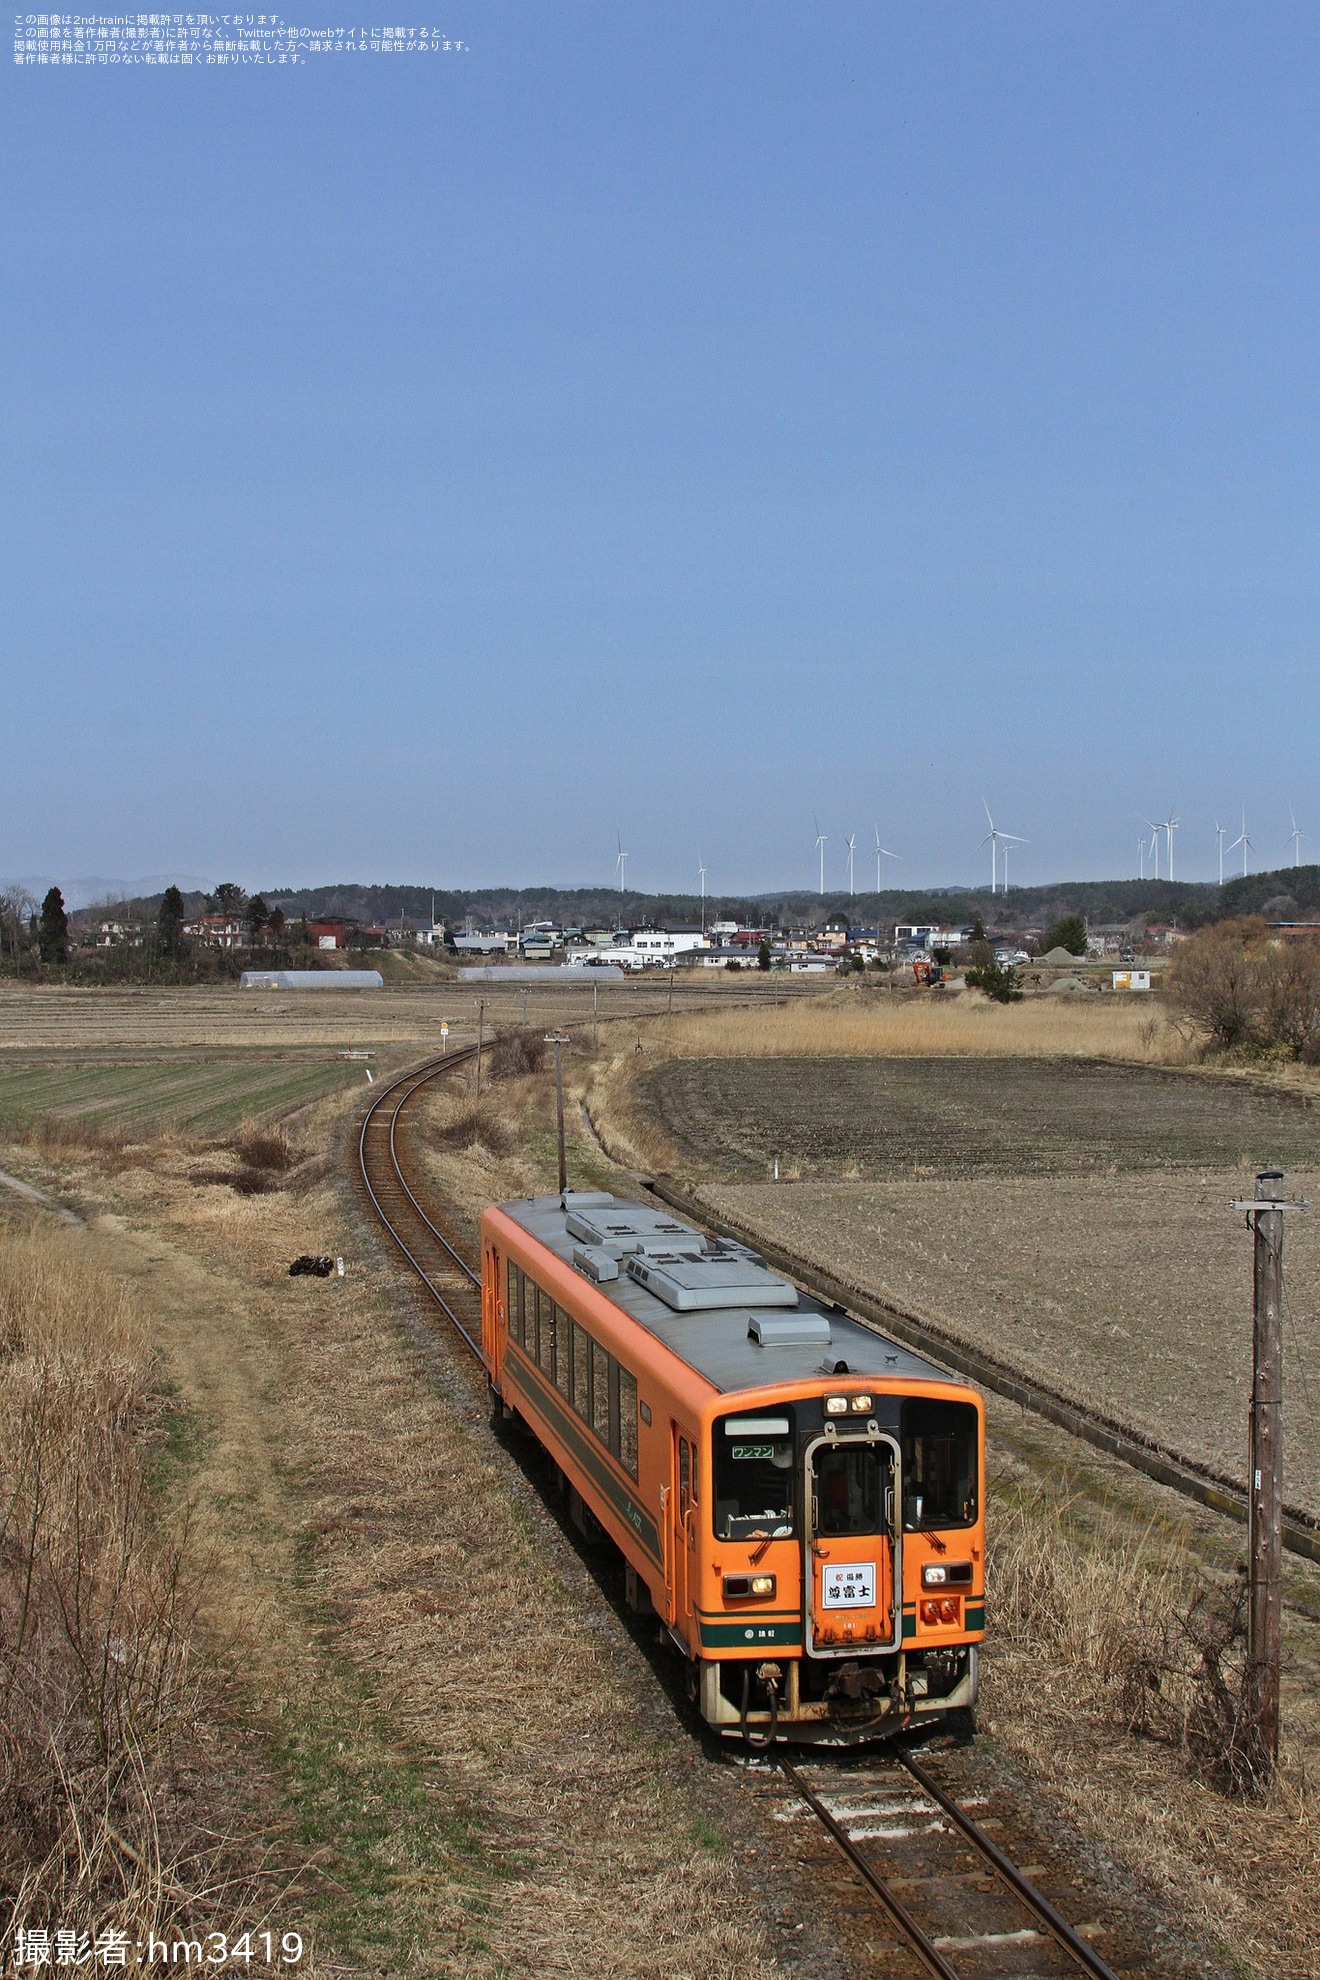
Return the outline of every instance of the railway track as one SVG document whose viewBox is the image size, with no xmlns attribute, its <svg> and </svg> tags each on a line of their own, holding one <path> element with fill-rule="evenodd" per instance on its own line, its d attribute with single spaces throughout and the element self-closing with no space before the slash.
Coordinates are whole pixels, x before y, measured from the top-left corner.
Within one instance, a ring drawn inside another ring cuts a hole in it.
<svg viewBox="0 0 1320 1980">
<path fill-rule="evenodd" d="M 774 1809 L 772 1818 L 786 1824 L 808 1814 L 849 1863 L 870 1898 L 877 1900 L 889 1929 L 877 1942 L 872 1925 L 863 1943 L 879 1974 L 910 1973 L 913 1963 L 939 1980 L 985 1980 L 1008 1974 L 1016 1980 L 1047 1980 L 1081 1971 L 1101 1980 L 1151 1972 L 1146 1947 L 1134 1948 L 1134 1963 L 1112 1968 L 992 1838 L 988 1827 L 1006 1824 L 991 1804 L 1004 1798 L 986 1793 L 958 1802 L 922 1763 L 898 1746 L 862 1766 L 776 1757 L 777 1770 L 797 1799 Z M 979 1821 L 969 1812 L 968 1800 L 985 1811 Z"/>
<path fill-rule="evenodd" d="M 892 1745 L 863 1763 L 779 1755 L 759 1774 L 764 1790 L 776 1798 L 769 1817 L 778 1822 L 809 1821 L 820 1841 L 819 1876 L 839 1904 L 843 1928 L 864 1950 L 873 1971 L 887 1975 L 934 1974 L 941 1980 L 991 1980 L 991 1976 L 1044 1980 L 1083 1970 L 1098 1980 L 1121 1980 L 1156 1971 L 1143 1946 L 1115 1969 L 1107 1964 L 990 1836 L 989 1827 L 1020 1831 L 1020 1821 L 1001 1785 L 956 1799 L 920 1760 Z M 466 1345 L 480 1356 L 480 1276 L 424 1204 L 411 1154 L 406 1109 L 436 1081 L 464 1068 L 476 1054 L 473 1046 L 425 1063 L 401 1075 L 374 1096 L 360 1125 L 359 1162 L 368 1197 L 395 1245 Z M 849 1899 L 829 1874 L 835 1851 L 841 1852 L 857 1878 Z M 1032 1864 L 1033 1873 L 1070 1885 L 1066 1864 L 1048 1872 Z"/>
<path fill-rule="evenodd" d="M 408 1103 L 439 1079 L 463 1068 L 477 1055 L 475 1045 L 434 1059 L 401 1075 L 374 1097 L 362 1121 L 359 1138 L 359 1165 L 368 1196 L 388 1234 L 468 1347 L 480 1359 L 480 1276 L 427 1212 L 406 1173 L 408 1127 L 401 1118 Z"/>
</svg>

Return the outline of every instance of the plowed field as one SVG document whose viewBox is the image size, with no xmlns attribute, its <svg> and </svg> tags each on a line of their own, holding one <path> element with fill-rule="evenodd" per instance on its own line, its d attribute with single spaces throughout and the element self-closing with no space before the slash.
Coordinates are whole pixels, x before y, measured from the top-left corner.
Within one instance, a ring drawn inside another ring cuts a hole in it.
<svg viewBox="0 0 1320 1980">
<path fill-rule="evenodd" d="M 1293 1096 L 1188 1073 L 1076 1060 L 801 1058 L 676 1060 L 661 1065 L 638 1082 L 638 1100 L 694 1170 L 740 1179 L 764 1178 L 778 1158 L 781 1176 L 842 1178 L 1088 1175 L 1166 1168 L 1201 1169 L 1320 1164 L 1320 1116 Z"/>
<path fill-rule="evenodd" d="M 1229 1198 L 1250 1193 L 1258 1165 L 1284 1167 L 1290 1192 L 1320 1199 L 1320 1119 L 1296 1099 L 1209 1077 L 1072 1061 L 846 1060 L 670 1062 L 645 1076 L 642 1093 L 713 1205 L 848 1281 L 942 1326 L 1088 1407 L 1097 1408 L 1195 1461 L 1245 1479 L 1245 1414 L 1251 1362 L 1252 1243 Z M 1287 1499 L 1320 1514 L 1320 1201 L 1315 1214 L 1289 1218 L 1286 1239 Z M 777 1153 L 783 1181 L 765 1180 Z"/>
</svg>

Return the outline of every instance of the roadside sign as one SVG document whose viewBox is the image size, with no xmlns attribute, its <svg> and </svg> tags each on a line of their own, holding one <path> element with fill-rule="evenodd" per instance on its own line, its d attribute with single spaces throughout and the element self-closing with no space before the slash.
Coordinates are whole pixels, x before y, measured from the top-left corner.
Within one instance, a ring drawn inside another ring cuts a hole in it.
<svg viewBox="0 0 1320 1980">
<path fill-rule="evenodd" d="M 440 1033 L 442 1041 L 442 1050 L 447 1052 L 447 1041 L 449 1030 L 449 1026 L 448 1021 L 442 1021 L 440 1027 Z"/>
</svg>

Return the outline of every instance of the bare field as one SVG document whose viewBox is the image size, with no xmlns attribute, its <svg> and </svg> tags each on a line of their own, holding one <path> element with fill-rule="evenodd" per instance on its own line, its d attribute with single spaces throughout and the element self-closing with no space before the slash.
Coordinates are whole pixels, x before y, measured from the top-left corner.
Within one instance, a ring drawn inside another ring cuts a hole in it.
<svg viewBox="0 0 1320 1980">
<path fill-rule="evenodd" d="M 636 1106 L 671 1140 L 685 1169 L 730 1178 L 764 1178 L 778 1159 L 781 1177 L 856 1178 L 1107 1175 L 1153 1170 L 1320 1165 L 1320 1117 L 1291 1093 L 1135 1066 L 1032 1057 L 893 1059 L 830 1056 L 763 1059 L 675 1059 L 636 1079 Z"/>
<path fill-rule="evenodd" d="M 1050 1182 L 1007 1177 L 878 1183 L 706 1184 L 702 1193 L 714 1208 L 783 1243 L 845 1281 L 922 1316 L 1087 1407 L 1097 1409 L 1171 1448 L 1245 1484 L 1245 1410 L 1251 1371 L 1252 1240 L 1228 1200 L 1252 1183 L 1240 1169 Z M 1286 1434 L 1288 1502 L 1320 1515 L 1320 1316 L 1316 1294 L 1320 1239 L 1312 1220 L 1297 1216 L 1287 1231 L 1289 1403 Z M 1320 1189 L 1320 1167 L 1290 1172 L 1289 1186 L 1315 1200 Z"/>
<path fill-rule="evenodd" d="M 325 1052 L 253 1048 L 247 1051 L 165 1050 L 131 1056 L 107 1052 L 34 1052 L 0 1062 L 0 1126 L 10 1128 L 33 1123 L 145 1132 L 162 1131 L 200 1135 L 225 1134 L 245 1122 L 273 1121 L 330 1093 L 363 1084 L 362 1066 Z"/>
<path fill-rule="evenodd" d="M 593 1023 L 593 985 L 462 984 L 439 974 L 424 984 L 388 985 L 380 991 L 321 990 L 289 993 L 238 990 L 237 986 L 91 989 L 27 985 L 0 978 L 0 1056 L 37 1049 L 299 1046 L 355 1047 L 398 1046 L 419 1056 L 440 1049 L 440 1021 L 451 1023 L 450 1044 L 476 1039 L 479 1005 L 488 1031 L 525 1022 L 543 1028 L 560 1023 L 583 1035 Z M 706 982 L 683 974 L 672 985 L 673 1012 L 722 1010 L 735 1003 L 773 1004 L 818 995 L 815 985 L 772 985 L 750 973 Z M 603 1033 L 620 1020 L 646 1024 L 665 1015 L 671 1004 L 670 985 L 652 977 L 597 987 L 598 1027 Z"/>
<path fill-rule="evenodd" d="M 635 1077 L 633 1109 L 651 1111 L 680 1168 L 700 1180 L 710 1203 L 876 1296 L 920 1315 L 1063 1393 L 1232 1478 L 1245 1479 L 1244 1408 L 1250 1373 L 1251 1243 L 1228 1201 L 1251 1190 L 1257 1166 L 1285 1167 L 1292 1194 L 1320 1190 L 1320 1116 L 1297 1094 L 1194 1073 L 1081 1061 L 1010 1059 L 798 1060 L 675 1060 Z M 1290 1409 L 1288 1431 L 1289 1502 L 1320 1514 L 1320 1228 L 1304 1215 L 1288 1223 Z M 777 1156 L 781 1183 L 765 1181 Z"/>
</svg>

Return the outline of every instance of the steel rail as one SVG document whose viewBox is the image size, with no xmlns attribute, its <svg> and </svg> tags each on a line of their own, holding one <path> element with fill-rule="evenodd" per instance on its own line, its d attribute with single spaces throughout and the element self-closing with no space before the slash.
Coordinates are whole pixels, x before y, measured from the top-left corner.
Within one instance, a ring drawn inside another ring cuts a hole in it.
<svg viewBox="0 0 1320 1980">
<path fill-rule="evenodd" d="M 776 1764 L 889 1914 L 929 1972 L 941 1980 L 961 1980 L 957 1973 L 880 1873 L 868 1860 L 842 1826 L 789 1761 L 781 1755 L 776 1755 Z"/>
<path fill-rule="evenodd" d="M 400 1076 L 375 1097 L 364 1115 L 359 1136 L 359 1162 L 366 1191 L 382 1224 L 466 1344 L 480 1360 L 482 1348 L 401 1233 L 382 1200 L 372 1176 L 367 1137 L 373 1126 L 384 1128 L 386 1117 L 376 1118 L 388 1101 L 394 1103 L 388 1118 L 389 1181 L 398 1186 L 413 1212 L 472 1284 L 479 1284 L 478 1276 L 422 1210 L 399 1165 L 396 1135 L 398 1116 L 405 1103 L 432 1081 L 466 1063 L 477 1052 L 475 1045 L 431 1061 Z"/>
<path fill-rule="evenodd" d="M 1117 1980 L 1116 1974 L 971 1817 L 967 1815 L 910 1753 L 895 1747 L 895 1757 L 993 1869 L 1016 1898 L 1032 1911 L 1059 1945 L 1096 1980 Z"/>
</svg>

